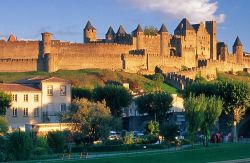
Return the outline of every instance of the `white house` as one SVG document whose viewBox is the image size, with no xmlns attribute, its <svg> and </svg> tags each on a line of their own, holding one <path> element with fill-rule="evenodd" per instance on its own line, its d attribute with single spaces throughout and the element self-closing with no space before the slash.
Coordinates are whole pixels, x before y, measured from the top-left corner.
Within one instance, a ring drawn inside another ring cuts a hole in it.
<svg viewBox="0 0 250 163">
<path fill-rule="evenodd" d="M 7 109 L 6 116 L 5 116 L 10 128 L 15 129 L 19 128 L 24 131 L 25 127 L 25 124 L 53 123 L 58 123 L 58 116 L 57 118 L 58 113 L 66 111 L 67 107 L 71 104 L 71 83 L 67 80 L 56 77 L 42 78 L 36 77 L 28 79 L 18 81 L 14 84 L 0 84 L 0 90 L 6 93 L 11 94 L 12 100 L 11 107 Z"/>
</svg>

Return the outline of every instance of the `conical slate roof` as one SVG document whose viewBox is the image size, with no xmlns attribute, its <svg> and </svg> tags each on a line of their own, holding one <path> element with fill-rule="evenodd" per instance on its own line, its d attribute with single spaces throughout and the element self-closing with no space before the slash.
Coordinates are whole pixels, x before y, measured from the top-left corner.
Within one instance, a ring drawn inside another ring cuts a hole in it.
<svg viewBox="0 0 250 163">
<path fill-rule="evenodd" d="M 112 27 L 110 26 L 106 34 L 107 35 L 115 35 L 115 33 Z"/>
<path fill-rule="evenodd" d="M 137 28 L 135 30 L 136 34 L 138 32 L 143 32 L 143 30 L 140 24 L 138 24 Z"/>
<path fill-rule="evenodd" d="M 238 36 L 237 37 L 235 41 L 233 46 L 235 47 L 236 46 L 243 46 L 243 45 L 240 40 Z"/>
<path fill-rule="evenodd" d="M 116 34 L 126 35 L 125 29 L 124 29 L 122 25 L 120 25 L 118 30 Z"/>
<path fill-rule="evenodd" d="M 143 30 L 141 26 L 140 25 L 139 23 L 137 27 L 133 32 L 132 30 L 132 35 L 136 36 L 138 32 L 143 32 Z"/>
<path fill-rule="evenodd" d="M 167 32 L 168 32 L 168 31 L 165 25 L 163 23 L 159 31 L 158 32 L 158 33 Z"/>
<path fill-rule="evenodd" d="M 97 30 L 91 25 L 90 21 L 88 21 L 84 29 L 85 30 L 89 29 L 92 30 Z"/>
<path fill-rule="evenodd" d="M 182 18 L 182 20 L 179 24 L 175 30 L 176 31 L 182 31 L 180 30 L 184 31 L 183 30 L 185 31 L 190 30 L 194 30 L 194 29 L 190 23 L 185 17 L 183 20 Z"/>
<path fill-rule="evenodd" d="M 11 34 L 8 39 L 8 41 L 12 42 L 16 41 L 16 37 L 12 34 Z"/>
</svg>

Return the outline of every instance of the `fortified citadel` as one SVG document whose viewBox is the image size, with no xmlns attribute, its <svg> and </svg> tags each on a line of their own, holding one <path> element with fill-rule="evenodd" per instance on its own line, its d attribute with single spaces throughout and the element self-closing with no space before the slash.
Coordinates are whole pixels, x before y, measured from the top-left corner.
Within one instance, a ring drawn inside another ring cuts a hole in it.
<svg viewBox="0 0 250 163">
<path fill-rule="evenodd" d="M 115 33 L 111 26 L 108 30 L 104 39 L 98 39 L 96 36 L 96 28 L 92 26 L 89 20 L 83 31 L 83 37 L 84 43 L 79 43 L 63 42 L 59 40 L 53 40 L 52 34 L 47 32 L 42 33 L 42 41 L 29 41 L 17 40 L 12 34 L 7 41 L 0 39 L 0 72 L 7 72 L 42 71 L 53 72 L 61 69 L 66 70 L 72 70 L 90 68 L 110 69 L 117 70 L 117 69 L 129 72 L 143 72 L 148 73 L 153 72 L 157 66 L 166 72 L 175 72 L 190 78 L 194 78 L 195 72 L 201 72 L 204 76 L 212 74 L 216 71 L 241 71 L 245 68 L 250 68 L 250 59 L 243 50 L 243 46 L 238 36 L 233 46 L 233 53 L 229 54 L 227 45 L 223 42 L 217 42 L 216 21 L 210 21 L 202 22 L 199 24 L 190 24 L 188 20 L 184 18 L 175 29 L 173 35 L 169 33 L 164 23 L 156 35 L 145 35 L 140 25 L 129 35 L 121 25 L 116 33 Z M 179 71 L 185 66 L 186 71 Z"/>
</svg>

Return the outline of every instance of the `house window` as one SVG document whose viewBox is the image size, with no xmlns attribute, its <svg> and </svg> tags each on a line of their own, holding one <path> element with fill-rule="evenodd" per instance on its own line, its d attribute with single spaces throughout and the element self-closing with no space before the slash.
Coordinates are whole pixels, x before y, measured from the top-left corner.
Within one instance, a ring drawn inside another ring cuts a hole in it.
<svg viewBox="0 0 250 163">
<path fill-rule="evenodd" d="M 35 108 L 34 111 L 34 117 L 38 117 L 39 115 L 39 108 Z"/>
<path fill-rule="evenodd" d="M 35 94 L 37 95 L 34 95 L 34 102 L 39 102 L 39 95 Z"/>
<path fill-rule="evenodd" d="M 60 95 L 62 96 L 66 96 L 66 86 L 65 85 L 61 85 L 60 88 Z"/>
<path fill-rule="evenodd" d="M 12 113 L 12 115 L 13 117 L 17 117 L 17 108 L 13 108 Z"/>
<path fill-rule="evenodd" d="M 28 102 L 28 94 L 25 94 L 24 97 L 24 102 Z"/>
<path fill-rule="evenodd" d="M 17 102 L 17 94 L 13 94 L 12 96 L 12 100 L 13 102 Z"/>
<path fill-rule="evenodd" d="M 47 95 L 49 96 L 53 96 L 53 87 L 54 86 L 50 85 L 48 86 L 47 87 Z"/>
<path fill-rule="evenodd" d="M 66 112 L 66 104 L 61 104 L 61 112 Z"/>
<path fill-rule="evenodd" d="M 24 115 L 23 113 L 24 117 L 26 117 L 28 116 L 28 108 L 24 108 L 24 113 L 23 111 Z"/>
</svg>

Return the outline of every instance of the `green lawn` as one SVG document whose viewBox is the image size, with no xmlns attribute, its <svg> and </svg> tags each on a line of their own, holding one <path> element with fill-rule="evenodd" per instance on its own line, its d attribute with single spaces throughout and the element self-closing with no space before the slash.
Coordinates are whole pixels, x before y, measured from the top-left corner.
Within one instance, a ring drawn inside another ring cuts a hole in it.
<svg viewBox="0 0 250 163">
<path fill-rule="evenodd" d="M 209 148 L 205 148 L 194 150 L 188 150 L 173 152 L 163 152 L 139 154 L 134 154 L 123 156 L 111 157 L 103 158 L 89 159 L 78 161 L 64 161 L 64 162 L 87 163 L 169 163 L 198 163 L 229 160 L 237 159 L 250 158 L 250 144 L 225 144 L 227 145 L 211 146 Z"/>
<path fill-rule="evenodd" d="M 97 86 L 102 86 L 108 83 L 115 82 L 123 83 L 126 82 L 130 82 L 137 83 L 140 88 L 144 89 L 144 91 L 149 92 L 154 90 L 156 85 L 156 82 L 145 77 L 143 75 L 137 74 L 128 73 L 121 71 L 102 70 L 100 69 L 85 69 L 81 70 L 60 70 L 56 72 L 51 73 L 43 72 L 20 72 L 10 73 L 0 72 L 0 82 L 9 83 L 13 82 L 20 79 L 29 78 L 37 76 L 45 77 L 54 76 L 64 78 L 69 80 L 72 81 L 73 86 L 83 87 L 92 89 Z M 177 90 L 175 88 L 164 83 L 160 84 L 161 89 L 170 93 L 177 93 Z"/>
</svg>

